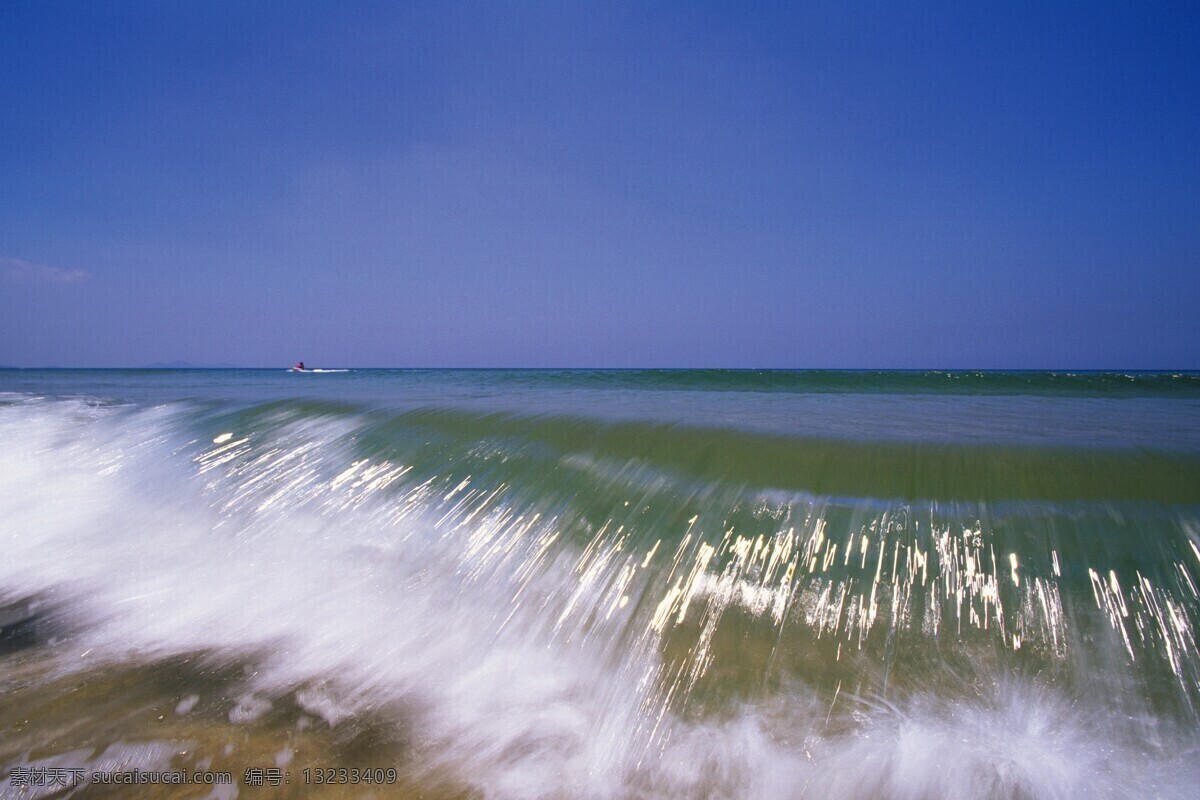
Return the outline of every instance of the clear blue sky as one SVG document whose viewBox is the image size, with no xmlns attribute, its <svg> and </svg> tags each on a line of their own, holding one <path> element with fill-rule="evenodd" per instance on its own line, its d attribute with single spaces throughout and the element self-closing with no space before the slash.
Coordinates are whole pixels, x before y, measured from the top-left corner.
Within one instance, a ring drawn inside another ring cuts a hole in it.
<svg viewBox="0 0 1200 800">
<path fill-rule="evenodd" d="M 0 5 L 0 364 L 121 366 L 173 360 L 244 365 L 405 366 L 1052 367 L 1199 368 L 1200 360 L 1200 5 L 1181 3 L 547 3 L 10 2 Z"/>
</svg>

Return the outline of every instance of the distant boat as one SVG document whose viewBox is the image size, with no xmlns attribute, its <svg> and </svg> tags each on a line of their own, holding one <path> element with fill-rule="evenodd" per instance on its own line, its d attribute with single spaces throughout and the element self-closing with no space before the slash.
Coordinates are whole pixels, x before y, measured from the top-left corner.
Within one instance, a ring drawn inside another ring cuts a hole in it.
<svg viewBox="0 0 1200 800">
<path fill-rule="evenodd" d="M 343 373 L 351 371 L 344 368 L 334 369 L 312 368 L 307 368 L 303 362 L 299 362 L 289 369 L 288 372 L 303 373 Z"/>
</svg>

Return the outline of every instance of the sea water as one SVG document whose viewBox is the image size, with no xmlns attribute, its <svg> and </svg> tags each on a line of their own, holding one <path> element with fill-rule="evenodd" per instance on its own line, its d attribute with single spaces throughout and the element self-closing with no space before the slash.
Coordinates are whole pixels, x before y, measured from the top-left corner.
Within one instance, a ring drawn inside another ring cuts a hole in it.
<svg viewBox="0 0 1200 800">
<path fill-rule="evenodd" d="M 1200 375 L 1193 373 L 379 370 L 304 375 L 278 370 L 0 370 L 0 795 L 61 796 L 90 787 L 15 786 L 12 775 L 63 767 L 87 770 L 228 770 L 236 780 L 223 787 L 140 786 L 139 796 L 352 796 L 534 798 L 1023 798 L 1194 797 L 1200 782 Z M 316 769 L 377 770 L 367 786 Z M 276 789 L 256 788 L 248 769 L 275 769 Z"/>
</svg>

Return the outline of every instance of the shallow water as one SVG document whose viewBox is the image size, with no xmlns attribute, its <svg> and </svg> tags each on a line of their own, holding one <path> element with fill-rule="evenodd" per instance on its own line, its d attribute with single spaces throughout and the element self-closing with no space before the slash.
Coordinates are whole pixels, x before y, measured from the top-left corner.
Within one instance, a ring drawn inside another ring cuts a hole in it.
<svg viewBox="0 0 1200 800">
<path fill-rule="evenodd" d="M 228 769 L 238 779 L 228 787 L 149 787 L 158 796 L 362 796 L 364 785 L 313 786 L 315 768 L 393 768 L 394 782 L 366 787 L 377 796 L 514 797 L 1192 797 L 1196 791 L 1200 689 L 1200 378 L 1193 374 L 891 373 L 684 371 L 373 371 L 304 375 L 275 371 L 103 371 L 0 371 L 0 624 L 0 755 L 6 796 L 53 796 L 12 782 L 14 768 Z M 281 768 L 291 783 L 267 789 L 245 784 L 246 768 Z M 75 788 L 101 796 L 124 796 L 94 784 Z"/>
</svg>

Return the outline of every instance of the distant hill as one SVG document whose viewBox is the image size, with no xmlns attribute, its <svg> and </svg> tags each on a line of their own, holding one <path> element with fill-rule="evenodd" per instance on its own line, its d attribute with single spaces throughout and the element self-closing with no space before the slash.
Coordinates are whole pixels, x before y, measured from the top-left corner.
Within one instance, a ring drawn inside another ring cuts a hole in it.
<svg viewBox="0 0 1200 800">
<path fill-rule="evenodd" d="M 239 368 L 235 365 L 227 363 L 205 364 L 195 364 L 184 361 L 179 360 L 170 362 L 158 362 L 147 365 L 141 368 L 148 369 L 226 369 Z"/>
</svg>

